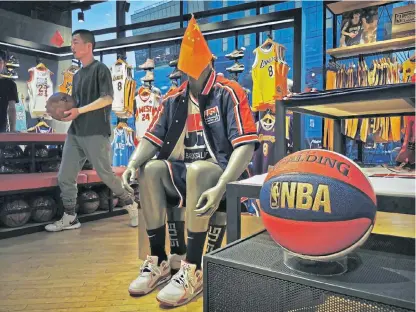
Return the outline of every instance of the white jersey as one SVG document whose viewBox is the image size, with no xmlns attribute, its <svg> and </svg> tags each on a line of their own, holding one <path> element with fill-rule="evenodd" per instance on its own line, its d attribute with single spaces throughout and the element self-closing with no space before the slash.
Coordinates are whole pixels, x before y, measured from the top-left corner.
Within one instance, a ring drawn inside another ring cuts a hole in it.
<svg viewBox="0 0 416 312">
<path fill-rule="evenodd" d="M 135 99 L 136 101 L 136 118 L 135 122 L 136 130 L 136 137 L 140 139 L 142 138 L 150 125 L 151 121 L 152 121 L 153 117 L 157 110 L 159 105 L 159 100 L 158 102 L 157 97 L 152 91 L 144 95 L 141 95 L 141 90 L 140 88 L 138 94 Z"/>
<path fill-rule="evenodd" d="M 123 62 L 118 62 L 112 66 L 111 70 L 112 76 L 112 81 L 114 94 L 113 99 L 112 110 L 115 112 L 124 112 L 125 108 L 125 100 L 126 96 L 125 95 L 126 81 L 128 76 L 127 73 L 127 64 Z"/>
<path fill-rule="evenodd" d="M 38 68 L 34 67 L 29 70 L 30 77 L 27 82 L 28 86 L 29 102 L 29 111 L 32 118 L 42 117 L 47 116 L 46 109 L 46 103 L 49 98 L 53 93 L 53 84 L 51 78 L 51 71 L 45 67 Z"/>
</svg>

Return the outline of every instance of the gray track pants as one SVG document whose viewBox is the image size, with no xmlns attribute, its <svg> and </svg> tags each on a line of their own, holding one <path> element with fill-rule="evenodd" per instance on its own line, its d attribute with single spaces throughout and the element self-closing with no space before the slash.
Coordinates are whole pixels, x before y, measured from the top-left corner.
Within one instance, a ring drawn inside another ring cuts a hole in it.
<svg viewBox="0 0 416 312">
<path fill-rule="evenodd" d="M 77 187 L 77 177 L 83 166 L 87 158 L 91 163 L 101 179 L 113 192 L 117 196 L 125 200 L 131 197 L 129 193 L 123 188 L 121 180 L 112 172 L 111 163 L 111 149 L 110 138 L 102 135 L 82 136 L 77 136 L 72 134 L 68 134 L 65 143 L 58 178 L 58 182 L 61 192 L 61 196 L 65 212 L 74 216 L 78 190 Z"/>
</svg>

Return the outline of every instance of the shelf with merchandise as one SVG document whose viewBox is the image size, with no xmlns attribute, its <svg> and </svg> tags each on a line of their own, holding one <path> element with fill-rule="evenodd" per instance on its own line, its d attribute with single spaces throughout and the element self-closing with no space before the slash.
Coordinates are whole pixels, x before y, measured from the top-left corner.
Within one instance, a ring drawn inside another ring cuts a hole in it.
<svg viewBox="0 0 416 312">
<path fill-rule="evenodd" d="M 398 1 L 390 0 L 387 0 L 383 1 L 327 1 L 325 5 L 333 14 L 343 14 L 341 13 L 362 9 L 368 7 L 378 5 L 376 6 L 380 6 L 392 3 Z"/>
<path fill-rule="evenodd" d="M 329 55 L 337 59 L 347 58 L 352 57 L 356 57 L 360 55 L 371 55 L 376 53 L 389 52 L 395 52 L 410 49 L 415 47 L 416 36 L 410 36 L 406 37 L 386 40 L 370 43 L 350 46 L 331 49 L 329 49 L 325 52 Z"/>
</svg>

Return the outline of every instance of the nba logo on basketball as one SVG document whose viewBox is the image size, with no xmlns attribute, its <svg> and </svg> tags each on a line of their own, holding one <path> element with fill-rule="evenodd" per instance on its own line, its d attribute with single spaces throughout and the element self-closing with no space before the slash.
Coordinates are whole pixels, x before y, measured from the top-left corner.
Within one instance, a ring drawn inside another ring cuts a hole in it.
<svg viewBox="0 0 416 312">
<path fill-rule="evenodd" d="M 211 124 L 220 121 L 220 117 L 219 110 L 217 106 L 214 107 L 206 110 L 205 109 L 204 114 L 205 121 L 207 124 Z"/>
</svg>

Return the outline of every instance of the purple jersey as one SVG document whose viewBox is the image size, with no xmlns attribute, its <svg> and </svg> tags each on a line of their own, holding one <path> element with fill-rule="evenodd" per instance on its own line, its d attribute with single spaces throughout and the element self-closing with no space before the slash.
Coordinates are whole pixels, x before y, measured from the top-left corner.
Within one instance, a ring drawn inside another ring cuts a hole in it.
<svg viewBox="0 0 416 312">
<path fill-rule="evenodd" d="M 268 158 L 273 154 L 273 150 L 275 141 L 275 123 L 274 119 L 271 121 L 267 122 L 263 119 L 258 122 L 258 135 L 260 143 L 260 147 L 256 151 L 253 157 L 253 170 L 254 175 L 257 175 L 265 173 L 268 171 L 269 163 L 270 159 Z"/>
</svg>

